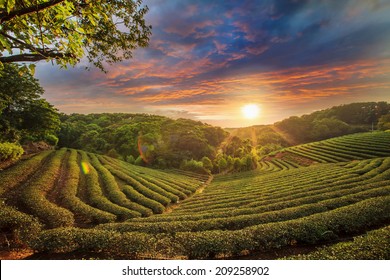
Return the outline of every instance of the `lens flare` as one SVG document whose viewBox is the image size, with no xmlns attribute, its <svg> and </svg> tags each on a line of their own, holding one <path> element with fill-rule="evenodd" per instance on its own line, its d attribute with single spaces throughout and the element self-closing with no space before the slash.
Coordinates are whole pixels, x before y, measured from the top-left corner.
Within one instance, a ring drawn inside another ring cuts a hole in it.
<svg viewBox="0 0 390 280">
<path fill-rule="evenodd" d="M 81 169 L 83 173 L 87 175 L 88 174 L 90 173 L 90 167 L 88 163 L 83 161 L 82 163 L 81 161 Z"/>
<path fill-rule="evenodd" d="M 146 153 L 148 149 L 147 145 L 144 145 L 142 142 L 141 137 L 138 137 L 138 150 L 140 155 L 142 159 L 145 163 L 148 163 L 148 159 L 147 158 Z"/>
</svg>

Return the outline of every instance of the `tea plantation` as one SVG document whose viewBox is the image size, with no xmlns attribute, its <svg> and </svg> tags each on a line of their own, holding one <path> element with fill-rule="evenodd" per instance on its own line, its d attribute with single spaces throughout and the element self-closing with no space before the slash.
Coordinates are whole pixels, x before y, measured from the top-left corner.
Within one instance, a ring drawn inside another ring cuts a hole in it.
<svg viewBox="0 0 390 280">
<path fill-rule="evenodd" d="M 212 177 L 177 171 L 160 171 L 132 165 L 108 157 L 71 149 L 44 152 L 36 155 L 0 172 L 0 196 L 2 200 L 0 219 L 0 227 L 3 234 L 2 245 L 14 248 L 29 247 L 37 253 L 54 254 L 59 253 L 68 254 L 102 254 L 103 258 L 116 258 L 195 259 L 256 257 L 261 258 L 269 253 L 286 249 L 297 250 L 288 258 L 313 259 L 389 259 L 390 193 L 390 132 L 375 132 L 350 135 L 288 148 L 264 157 L 256 170 Z M 301 247 L 311 248 L 312 252 L 306 255 L 298 254 Z"/>
</svg>

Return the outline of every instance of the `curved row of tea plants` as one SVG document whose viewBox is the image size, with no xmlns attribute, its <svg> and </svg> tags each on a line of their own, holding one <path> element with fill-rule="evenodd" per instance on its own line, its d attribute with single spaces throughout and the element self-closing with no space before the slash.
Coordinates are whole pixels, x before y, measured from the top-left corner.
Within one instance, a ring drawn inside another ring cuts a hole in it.
<svg viewBox="0 0 390 280">
<path fill-rule="evenodd" d="M 46 228 L 51 228 L 67 226 L 91 226 L 102 223 L 120 221 L 164 212 L 165 208 L 192 195 L 203 183 L 195 176 L 180 175 L 134 166 L 134 170 L 129 171 L 134 165 L 122 166 L 121 162 L 81 151 L 63 149 L 56 151 L 47 151 L 34 156 L 0 172 L 0 198 L 5 204 L 15 206 L 15 210 L 39 219 Z"/>
<path fill-rule="evenodd" d="M 99 228 L 112 230 L 127 231 L 142 231 L 151 233 L 166 232 L 215 230 L 216 229 L 234 230 L 258 224 L 288 220 L 323 212 L 345 206 L 374 197 L 390 195 L 390 158 L 384 158 L 380 165 L 375 165 L 363 175 L 357 176 L 352 169 L 329 164 L 325 166 L 301 169 L 301 173 L 293 172 L 300 175 L 296 180 L 290 176 L 277 176 L 273 174 L 266 176 L 259 176 L 261 180 L 252 179 L 250 185 L 244 179 L 241 183 L 233 180 L 229 189 L 229 183 L 219 184 L 215 183 L 202 193 L 190 200 L 183 202 L 179 208 L 169 214 L 151 217 L 147 219 L 137 219 L 124 223 L 103 225 Z M 317 176 L 324 167 L 329 176 L 322 176 L 323 180 L 318 180 Z M 242 191 L 236 192 L 236 187 Z M 221 188 L 225 191 L 220 193 Z"/>
<path fill-rule="evenodd" d="M 370 132 L 368 133 L 362 133 L 344 136 L 312 143 L 305 144 L 293 147 L 287 148 L 282 151 L 285 153 L 291 153 L 320 163 L 333 162 L 338 162 L 354 160 L 358 160 L 370 158 L 390 156 L 390 132 Z"/>
<path fill-rule="evenodd" d="M 90 229 L 62 228 L 44 231 L 34 240 L 29 244 L 36 250 L 42 252 L 104 252 L 110 254 L 114 257 L 139 258 L 159 258 L 163 257 L 186 258 L 194 258 L 198 259 L 219 257 L 236 256 L 250 252 L 265 252 L 287 246 L 294 246 L 298 244 L 315 244 L 326 241 L 337 240 L 339 235 L 351 235 L 361 233 L 372 227 L 382 225 L 390 220 L 390 196 L 384 196 L 379 198 L 372 198 L 350 205 L 325 212 L 287 221 L 263 224 L 244 228 L 240 230 L 216 230 L 197 232 L 181 232 L 170 234 L 152 234 L 137 232 L 120 232 L 108 230 Z"/>
<path fill-rule="evenodd" d="M 389 226 L 376 230 L 370 231 L 364 235 L 355 237 L 352 241 L 342 242 L 329 246 L 325 246 L 312 253 L 304 255 L 297 255 L 286 259 L 311 260 L 390 260 L 390 226 Z"/>
</svg>

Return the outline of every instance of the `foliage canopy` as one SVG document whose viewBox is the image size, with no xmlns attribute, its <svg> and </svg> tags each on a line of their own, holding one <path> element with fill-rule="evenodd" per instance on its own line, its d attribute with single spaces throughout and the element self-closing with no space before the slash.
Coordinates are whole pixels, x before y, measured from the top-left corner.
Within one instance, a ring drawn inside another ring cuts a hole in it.
<svg viewBox="0 0 390 280">
<path fill-rule="evenodd" d="M 48 135 L 55 134 L 59 127 L 60 123 L 59 117 L 56 109 L 44 99 L 41 97 L 43 91 L 38 82 L 29 72 L 21 71 L 17 65 L 11 64 L 6 64 L 4 68 L 0 73 L 0 131 L 1 129 L 0 141 L 5 141 L 16 142 L 20 140 L 42 140 L 48 137 Z"/>
<path fill-rule="evenodd" d="M 0 63 L 19 62 L 33 62 L 43 60 L 54 60 L 58 64 L 64 67 L 77 64 L 84 55 L 89 62 L 104 71 L 104 62 L 113 63 L 132 57 L 132 51 L 137 48 L 147 46 L 151 32 L 151 26 L 146 25 L 144 17 L 149 8 L 142 6 L 142 0 L 121 1 L 117 0 L 94 1 L 86 0 L 25 0 L 21 1 L 9 0 L 0 0 Z"/>
</svg>

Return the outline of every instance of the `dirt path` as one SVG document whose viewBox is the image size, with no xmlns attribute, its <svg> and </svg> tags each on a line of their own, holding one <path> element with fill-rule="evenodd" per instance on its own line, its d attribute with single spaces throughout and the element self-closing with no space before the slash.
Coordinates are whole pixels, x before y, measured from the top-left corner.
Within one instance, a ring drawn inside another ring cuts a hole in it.
<svg viewBox="0 0 390 280">
<path fill-rule="evenodd" d="M 201 187 L 196 190 L 195 194 L 202 193 L 207 186 L 211 183 L 214 177 L 212 174 L 211 174 L 208 179 Z"/>
<path fill-rule="evenodd" d="M 207 186 L 210 185 L 210 184 L 214 178 L 215 177 L 211 174 L 208 178 L 206 182 L 204 182 L 202 186 L 197 189 L 192 195 L 185 199 L 186 202 L 191 197 L 197 194 L 198 194 L 202 193 Z M 180 202 L 176 203 L 169 206 L 168 206 L 164 212 L 165 213 L 170 213 L 174 210 L 180 207 Z"/>
<path fill-rule="evenodd" d="M 65 155 L 62 159 L 60 167 L 59 174 L 54 184 L 52 189 L 47 195 L 47 199 L 51 202 L 58 205 L 59 206 L 64 207 L 61 198 L 60 194 L 62 189 L 67 187 L 66 186 L 66 180 L 68 176 L 68 163 L 70 154 L 70 150 L 66 151 Z"/>
</svg>

